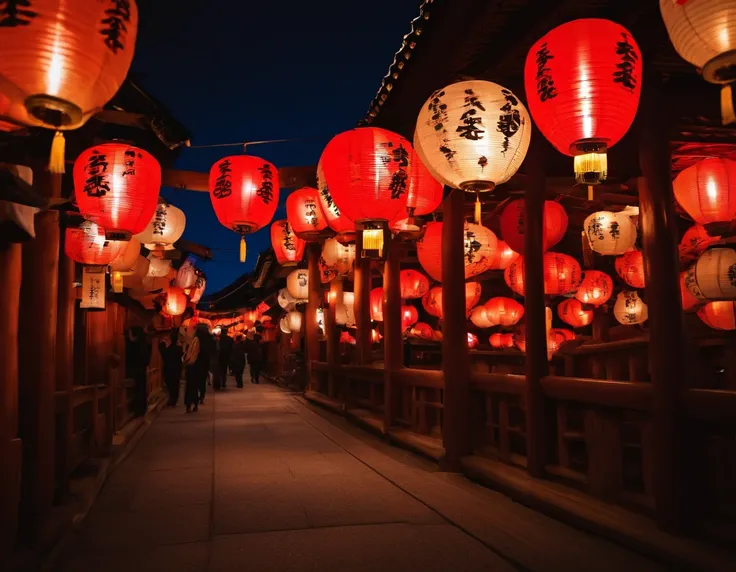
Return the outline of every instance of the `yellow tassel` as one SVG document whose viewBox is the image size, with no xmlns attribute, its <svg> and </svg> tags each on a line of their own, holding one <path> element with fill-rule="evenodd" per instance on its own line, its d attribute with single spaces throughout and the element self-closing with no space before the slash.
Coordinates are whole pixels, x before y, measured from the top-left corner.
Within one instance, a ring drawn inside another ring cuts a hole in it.
<svg viewBox="0 0 736 572">
<path fill-rule="evenodd" d="M 721 91 L 721 101 L 722 123 L 724 125 L 728 125 L 736 122 L 736 112 L 734 109 L 734 105 L 731 84 L 726 84 Z"/>
<path fill-rule="evenodd" d="M 52 173 L 59 174 L 65 173 L 65 140 L 62 132 L 58 131 L 57 130 L 52 141 L 48 170 Z"/>
<path fill-rule="evenodd" d="M 475 211 L 474 214 L 475 223 L 479 225 L 481 224 L 481 203 L 479 199 L 479 193 L 476 193 Z"/>
<path fill-rule="evenodd" d="M 240 262 L 243 263 L 246 261 L 246 245 L 245 238 L 241 236 L 240 249 Z"/>
<path fill-rule="evenodd" d="M 587 188 L 588 197 L 588 201 L 593 201 L 594 199 L 594 188 L 592 185 L 588 185 Z"/>
</svg>

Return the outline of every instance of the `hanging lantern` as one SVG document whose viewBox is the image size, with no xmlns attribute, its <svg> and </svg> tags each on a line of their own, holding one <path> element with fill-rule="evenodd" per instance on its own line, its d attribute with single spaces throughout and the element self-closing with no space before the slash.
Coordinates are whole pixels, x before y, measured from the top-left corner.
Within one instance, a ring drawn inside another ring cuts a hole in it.
<svg viewBox="0 0 736 572">
<path fill-rule="evenodd" d="M 327 265 L 335 267 L 339 275 L 347 275 L 353 269 L 353 265 L 355 258 L 356 248 L 354 244 L 345 244 L 341 243 L 335 238 L 330 238 L 325 241 L 322 252 L 322 257 Z"/>
<path fill-rule="evenodd" d="M 559 152 L 574 157 L 574 169 L 577 181 L 589 185 L 598 184 L 607 177 L 607 149 L 616 144 L 629 130 L 637 111 L 641 89 L 642 65 L 640 51 L 631 34 L 622 25 L 603 19 L 579 19 L 560 25 L 549 32 L 534 44 L 527 55 L 524 72 L 526 93 L 530 111 L 539 129 Z"/>
<path fill-rule="evenodd" d="M 578 262 L 573 258 L 565 254 L 550 252 L 546 252 L 543 259 L 544 281 L 544 293 L 553 296 L 567 294 L 576 290 L 580 284 L 582 271 Z M 504 271 L 504 278 L 507 285 L 517 294 L 524 296 L 524 256 L 520 256 Z"/>
<path fill-rule="evenodd" d="M 422 299 L 422 304 L 426 312 L 431 315 L 439 318 L 443 318 L 442 301 L 442 286 L 437 286 L 430 289 Z M 472 308 L 476 306 L 480 298 L 481 292 L 481 287 L 479 283 L 475 282 L 469 282 L 465 284 L 465 303 L 466 313 L 469 313 Z"/>
<path fill-rule="evenodd" d="M 497 242 L 497 250 L 495 258 L 489 269 L 492 270 L 505 270 L 520 254 L 511 249 L 505 241 L 499 240 Z"/>
<path fill-rule="evenodd" d="M 335 265 L 329 265 L 325 262 L 324 258 L 320 256 L 318 261 L 318 265 L 320 276 L 320 280 L 322 284 L 328 283 L 335 279 L 338 275 L 337 266 Z"/>
<path fill-rule="evenodd" d="M 572 330 L 561 328 L 554 328 L 550 330 L 550 332 L 560 344 L 566 341 L 571 341 L 575 339 L 576 335 Z"/>
<path fill-rule="evenodd" d="M 332 197 L 322 168 L 322 158 L 321 156 L 317 166 L 317 177 L 321 208 L 325 215 L 330 228 L 337 233 L 337 240 L 343 243 L 349 242 L 355 240 L 355 226 L 353 222 L 344 215 L 342 213 Z"/>
<path fill-rule="evenodd" d="M 277 301 L 280 307 L 288 311 L 292 309 L 296 305 L 296 300 L 289 292 L 287 288 L 282 288 L 278 293 L 277 297 Z"/>
<path fill-rule="evenodd" d="M 299 237 L 305 240 L 319 240 L 324 234 L 324 230 L 328 227 L 326 215 L 321 208 L 319 190 L 308 187 L 303 187 L 294 191 L 287 197 L 286 204 L 286 208 L 287 218 L 295 234 Z"/>
<path fill-rule="evenodd" d="M 504 209 L 500 218 L 500 227 L 502 236 L 507 245 L 514 251 L 520 254 L 524 254 L 525 216 L 525 207 L 523 199 L 517 199 L 509 203 Z M 543 251 L 547 251 L 562 240 L 568 227 L 568 216 L 563 206 L 558 202 L 545 200 L 544 205 L 543 230 Z"/>
<path fill-rule="evenodd" d="M 287 291 L 296 302 L 305 301 L 309 298 L 309 290 L 308 269 L 298 269 L 291 272 L 287 278 Z"/>
<path fill-rule="evenodd" d="M 510 349 L 514 347 L 515 343 L 515 335 L 510 333 L 505 333 L 507 334 L 502 334 L 502 340 L 503 348 Z"/>
<path fill-rule="evenodd" d="M 290 331 L 294 333 L 302 330 L 303 315 L 297 311 L 290 311 L 286 316 L 286 323 Z"/>
<path fill-rule="evenodd" d="M 417 322 L 419 317 L 417 309 L 411 305 L 402 305 L 401 311 L 402 321 L 402 331 L 408 330 L 411 326 Z"/>
<path fill-rule="evenodd" d="M 279 328 L 283 334 L 291 334 L 291 331 L 286 316 L 285 316 L 280 319 L 279 324 Z"/>
<path fill-rule="evenodd" d="M 131 237 L 131 240 L 127 242 L 121 242 L 121 252 L 110 264 L 111 271 L 118 272 L 121 276 L 130 275 L 134 273 L 140 254 L 141 243 L 136 239 Z"/>
<path fill-rule="evenodd" d="M 379 287 L 372 289 L 369 297 L 370 315 L 371 321 L 384 321 L 383 312 L 383 299 L 384 293 L 383 288 Z"/>
<path fill-rule="evenodd" d="M 471 349 L 476 349 L 478 346 L 479 342 L 478 338 L 475 334 L 468 332 L 467 335 L 467 340 L 468 348 Z"/>
<path fill-rule="evenodd" d="M 721 103 L 724 125 L 734 121 L 731 85 L 736 78 L 734 71 L 736 64 L 736 7 L 727 0 L 699 0 L 695 2 L 684 0 L 660 0 L 660 10 L 671 41 L 675 49 L 681 57 L 698 68 L 705 80 L 711 83 L 725 85 L 721 95 Z"/>
<path fill-rule="evenodd" d="M 438 330 L 433 330 L 432 337 L 432 341 L 441 342 L 443 341 L 443 335 L 442 331 Z"/>
<path fill-rule="evenodd" d="M 282 266 L 294 266 L 301 261 L 306 246 L 306 242 L 295 234 L 288 220 L 284 219 L 275 221 L 271 224 L 271 243 L 278 263 Z"/>
<path fill-rule="evenodd" d="M 686 312 L 691 312 L 697 310 L 704 304 L 704 300 L 699 299 L 689 290 L 687 283 L 687 278 L 688 272 L 684 271 L 680 273 L 680 288 L 683 310 Z"/>
<path fill-rule="evenodd" d="M 197 276 L 196 269 L 192 263 L 191 259 L 187 259 L 177 272 L 176 284 L 178 287 L 186 290 L 191 288 L 196 284 Z"/>
<path fill-rule="evenodd" d="M 494 297 L 487 301 L 485 305 L 487 316 L 493 325 L 507 326 L 511 326 L 516 324 L 520 321 L 524 314 L 524 306 L 511 298 L 503 297 Z"/>
<path fill-rule="evenodd" d="M 354 345 L 357 343 L 356 338 L 346 331 L 342 331 L 339 339 L 339 343 L 344 343 Z"/>
<path fill-rule="evenodd" d="M 464 228 L 464 245 L 465 279 L 476 276 L 490 269 L 496 258 L 498 241 L 494 233 L 489 229 L 481 225 L 472 224 L 466 222 Z M 442 282 L 442 222 L 431 222 L 426 225 L 426 231 L 424 236 L 417 244 L 417 255 L 422 268 L 435 280 Z"/>
<path fill-rule="evenodd" d="M 255 326 L 256 322 L 259 321 L 260 316 L 256 310 L 246 310 L 243 314 L 242 318 L 242 322 L 245 326 L 245 327 L 249 329 Z"/>
<path fill-rule="evenodd" d="M 689 269 L 685 278 L 685 283 L 692 294 L 699 300 L 731 300 L 736 299 L 736 251 L 729 248 L 713 248 L 704 252 L 698 260 L 696 264 Z"/>
<path fill-rule="evenodd" d="M 478 306 L 471 311 L 470 315 L 470 319 L 473 325 L 481 329 L 489 328 L 495 325 L 489 317 L 486 306 Z"/>
<path fill-rule="evenodd" d="M 198 276 L 194 287 L 190 297 L 190 302 L 193 304 L 197 304 L 200 300 L 205 290 L 206 286 L 206 279 L 202 275 Z"/>
<path fill-rule="evenodd" d="M 371 332 L 371 340 L 372 344 L 376 344 L 380 342 L 383 337 L 376 329 L 372 329 Z"/>
<path fill-rule="evenodd" d="M 401 299 L 414 299 L 423 297 L 429 290 L 429 281 L 425 275 L 415 270 L 408 269 L 400 271 L 400 281 Z"/>
<path fill-rule="evenodd" d="M 600 255 L 621 255 L 634 247 L 637 236 L 636 227 L 628 215 L 606 211 L 599 211 L 588 216 L 583 223 L 584 233 L 592 250 Z"/>
<path fill-rule="evenodd" d="M 504 334 L 498 333 L 493 333 L 489 338 L 489 342 L 492 348 L 497 349 L 504 348 L 503 339 Z"/>
<path fill-rule="evenodd" d="M 527 110 L 516 96 L 509 90 L 489 81 L 474 80 L 455 83 L 433 93 L 421 109 L 417 122 L 414 141 L 420 155 L 426 159 L 425 164 L 436 179 L 455 188 L 471 191 L 492 191 L 495 187 L 509 180 L 517 171 L 524 159 L 529 145 L 531 133 L 531 123 Z"/>
<path fill-rule="evenodd" d="M 430 173 L 419 156 L 411 158 L 411 171 L 408 181 L 406 212 L 399 215 L 392 221 L 391 228 L 397 231 L 419 231 L 419 224 L 414 217 L 431 214 L 441 205 L 443 198 L 443 186 Z"/>
<path fill-rule="evenodd" d="M 432 328 L 427 324 L 422 322 L 418 322 L 410 331 L 409 336 L 413 338 L 421 339 L 426 340 L 433 340 L 434 336 L 434 332 Z"/>
<path fill-rule="evenodd" d="M 712 244 L 720 240 L 720 236 L 711 237 L 707 233 L 705 229 L 702 225 L 696 224 L 689 228 L 684 234 L 681 240 L 678 248 L 680 261 L 686 263 L 694 261 Z"/>
<path fill-rule="evenodd" d="M 614 308 L 614 315 L 618 322 L 624 325 L 634 325 L 641 324 L 647 320 L 648 316 L 648 310 L 646 305 L 639 297 L 637 291 L 621 291 L 618 296 Z"/>
<path fill-rule="evenodd" d="M 714 236 L 726 233 L 729 229 L 731 223 L 736 216 L 736 162 L 728 159 L 708 158 L 700 161 L 680 172 L 673 182 L 673 189 L 676 200 L 679 204 L 697 224 L 704 226 L 708 234 Z"/>
<path fill-rule="evenodd" d="M 105 310 L 105 292 L 105 273 L 104 268 L 99 267 L 83 266 L 81 301 L 80 300 L 80 309 L 97 310 Z"/>
<path fill-rule="evenodd" d="M 643 252 L 636 250 L 627 252 L 615 260 L 615 268 L 620 277 L 630 286 L 634 288 L 645 288 L 645 278 L 643 256 Z"/>
<path fill-rule="evenodd" d="M 171 260 L 164 259 L 151 257 L 149 260 L 149 267 L 147 275 L 148 277 L 157 278 L 166 277 L 171 269 Z"/>
<path fill-rule="evenodd" d="M 593 310 L 588 310 L 584 309 L 583 304 L 578 300 L 574 298 L 570 298 L 565 300 L 558 305 L 558 314 L 561 320 L 574 328 L 578 328 L 587 326 L 593 321 L 594 315 Z"/>
<path fill-rule="evenodd" d="M 354 292 L 343 292 L 342 303 L 337 303 L 335 311 L 336 317 L 336 322 L 338 325 L 355 326 L 354 303 Z"/>
<path fill-rule="evenodd" d="M 144 246 L 150 250 L 174 250 L 174 243 L 180 239 L 184 231 L 186 224 L 186 218 L 184 212 L 180 209 L 172 205 L 165 203 L 159 203 L 153 216 L 144 231 L 135 236 Z"/>
<path fill-rule="evenodd" d="M 583 279 L 574 297 L 583 304 L 589 304 L 598 307 L 606 303 L 610 298 L 613 292 L 613 282 L 610 276 L 603 272 L 595 270 L 588 270 L 584 272 Z"/>
<path fill-rule="evenodd" d="M 126 240 L 144 230 L 156 211 L 161 183 L 161 167 L 154 157 L 142 149 L 121 143 L 107 143 L 91 147 L 80 154 L 74 164 L 73 175 L 76 201 L 82 215 L 105 229 L 106 236 L 111 239 Z"/>
<path fill-rule="evenodd" d="M 240 254 L 240 261 L 245 263 L 246 251 L 244 235 L 255 232 L 270 223 L 279 201 L 279 178 L 277 169 L 270 162 L 251 156 L 242 155 L 226 157 L 215 163 L 210 171 L 209 180 L 210 198 L 219 222 L 227 228 L 241 235 Z"/>
<path fill-rule="evenodd" d="M 729 331 L 736 330 L 736 302 L 730 301 L 714 301 L 706 304 L 698 310 L 697 315 L 705 324 L 711 328 L 719 330 L 727 330 Z"/>
<path fill-rule="evenodd" d="M 64 246 L 65 254 L 74 261 L 85 265 L 106 266 L 118 258 L 125 248 L 125 242 L 106 240 L 104 230 L 93 222 L 85 221 L 77 228 L 67 228 L 65 232 Z"/>
<path fill-rule="evenodd" d="M 187 298 L 182 288 L 173 287 L 168 290 L 166 297 L 166 302 L 163 310 L 170 316 L 177 316 L 183 314 L 187 305 Z"/>
</svg>

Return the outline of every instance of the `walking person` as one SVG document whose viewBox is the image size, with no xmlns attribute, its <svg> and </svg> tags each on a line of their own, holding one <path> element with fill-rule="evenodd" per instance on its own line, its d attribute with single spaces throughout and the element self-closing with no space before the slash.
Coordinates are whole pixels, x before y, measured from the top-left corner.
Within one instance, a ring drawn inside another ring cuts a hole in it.
<svg viewBox="0 0 736 572">
<path fill-rule="evenodd" d="M 261 335 L 256 334 L 253 340 L 249 341 L 247 349 L 247 360 L 250 366 L 251 383 L 259 384 L 259 379 L 263 358 L 263 351 L 260 343 Z"/>
<path fill-rule="evenodd" d="M 244 335 L 239 335 L 233 345 L 230 362 L 230 365 L 238 388 L 243 388 L 243 375 L 246 363 L 246 347 Z"/>
<path fill-rule="evenodd" d="M 209 338 L 209 342 L 208 346 L 211 350 L 209 355 L 210 359 L 209 370 L 211 374 L 212 382 L 212 386 L 215 391 L 221 388 L 221 382 L 219 366 L 219 350 L 220 338 L 223 334 L 221 329 L 219 335 L 212 334 Z"/>
<path fill-rule="evenodd" d="M 163 341 L 159 342 L 159 350 L 162 358 L 164 379 L 169 395 L 167 406 L 171 407 L 175 407 L 178 401 L 180 390 L 180 384 L 182 369 L 182 364 L 183 350 L 178 340 L 178 330 L 172 330 L 168 344 Z"/>
<path fill-rule="evenodd" d="M 183 362 L 186 369 L 185 404 L 187 413 L 192 411 L 197 413 L 199 404 L 203 404 L 208 369 L 210 361 L 209 340 L 211 339 L 205 327 L 197 327 L 195 335 L 189 342 L 184 353 Z"/>
<path fill-rule="evenodd" d="M 220 382 L 220 388 L 225 390 L 230 361 L 233 347 L 233 338 L 229 337 L 226 330 L 221 333 L 218 350 L 218 371 Z"/>
<path fill-rule="evenodd" d="M 126 339 L 126 369 L 128 377 L 133 378 L 135 383 L 134 388 L 133 413 L 135 417 L 139 417 L 145 415 L 147 408 L 147 371 L 151 356 L 151 344 L 146 339 L 144 330 L 139 326 L 133 326 L 128 331 L 128 335 Z"/>
</svg>

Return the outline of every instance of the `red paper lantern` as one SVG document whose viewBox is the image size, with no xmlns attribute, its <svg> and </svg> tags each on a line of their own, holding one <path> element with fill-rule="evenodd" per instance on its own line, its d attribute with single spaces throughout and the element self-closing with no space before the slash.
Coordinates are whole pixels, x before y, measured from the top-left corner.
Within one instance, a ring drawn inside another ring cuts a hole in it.
<svg viewBox="0 0 736 572">
<path fill-rule="evenodd" d="M 115 260 L 125 249 L 128 243 L 119 241 L 109 241 L 105 239 L 105 233 L 103 229 L 94 223 L 86 221 L 78 228 L 67 228 L 65 232 L 64 247 L 65 254 L 74 261 L 86 265 L 106 266 Z"/>
<path fill-rule="evenodd" d="M 376 329 L 372 329 L 371 332 L 371 342 L 374 344 L 379 343 L 383 337 Z"/>
<path fill-rule="evenodd" d="M 436 210 L 441 204 L 443 199 L 443 185 L 434 178 L 421 160 L 419 156 L 414 156 L 411 165 L 411 174 L 408 182 L 409 186 L 408 191 L 406 208 L 407 212 L 400 214 L 397 218 L 392 221 L 391 228 L 400 228 L 401 223 L 406 222 L 407 216 L 421 216 L 430 214 Z"/>
<path fill-rule="evenodd" d="M 492 270 L 504 270 L 520 255 L 510 248 L 506 242 L 502 240 L 497 240 L 497 250 L 495 258 L 489 269 Z"/>
<path fill-rule="evenodd" d="M 575 298 L 584 304 L 590 304 L 596 307 L 606 303 L 610 298 L 613 292 L 613 282 L 610 276 L 603 272 L 595 270 L 586 270 L 583 279 L 576 293 Z"/>
<path fill-rule="evenodd" d="M 127 237 L 144 231 L 154 215 L 158 202 L 161 183 L 161 168 L 156 159 L 143 149 L 120 143 L 107 143 L 91 147 L 80 154 L 74 164 L 73 175 L 76 201 L 82 215 L 105 229 L 107 236 L 120 235 Z"/>
<path fill-rule="evenodd" d="M 500 217 L 500 227 L 502 236 L 507 245 L 514 251 L 523 254 L 524 250 L 525 218 L 525 207 L 523 198 L 509 202 Z M 544 201 L 543 233 L 543 251 L 547 251 L 558 243 L 565 235 L 568 225 L 568 217 L 566 211 L 560 203 L 553 201 Z"/>
<path fill-rule="evenodd" d="M 241 235 L 241 249 L 240 256 L 241 262 L 245 262 L 245 246 L 244 235 L 255 232 L 269 223 L 273 217 L 279 201 L 279 177 L 277 169 L 269 162 L 253 156 L 242 155 L 226 157 L 215 163 L 210 171 L 209 180 L 210 198 L 218 220 L 225 227 Z"/>
<path fill-rule="evenodd" d="M 467 334 L 467 338 L 468 348 L 470 349 L 474 349 L 478 347 L 479 343 L 478 337 L 474 334 L 469 332 Z"/>
<path fill-rule="evenodd" d="M 295 234 L 288 220 L 284 219 L 273 222 L 271 226 L 271 243 L 278 263 L 282 266 L 294 266 L 301 260 L 306 246 L 306 242 Z"/>
<path fill-rule="evenodd" d="M 560 303 L 558 307 L 558 314 L 560 319 L 574 328 L 584 327 L 588 325 L 593 321 L 594 315 L 593 310 L 585 310 L 582 303 L 578 300 L 573 298 L 569 298 Z"/>
<path fill-rule="evenodd" d="M 485 303 L 486 315 L 492 323 L 494 325 L 509 326 L 517 324 L 524 314 L 524 306 L 511 298 L 503 297 L 493 297 Z"/>
<path fill-rule="evenodd" d="M 543 260 L 544 282 L 544 290 L 545 294 L 554 296 L 567 294 L 576 290 L 580 284 L 582 271 L 578 262 L 570 256 L 560 253 L 546 252 Z M 524 296 L 524 257 L 520 256 L 505 270 L 504 278 L 507 285 L 517 294 Z"/>
<path fill-rule="evenodd" d="M 428 340 L 432 340 L 434 337 L 434 330 L 427 323 L 419 322 L 412 328 L 409 335 L 414 338 L 416 338 Z"/>
<path fill-rule="evenodd" d="M 417 309 L 411 305 L 403 305 L 401 310 L 402 322 L 402 332 L 407 330 L 418 321 L 418 317 L 419 318 Z"/>
<path fill-rule="evenodd" d="M 287 218 L 297 236 L 307 240 L 313 240 L 318 239 L 324 235 L 323 231 L 328 227 L 327 218 L 321 207 L 319 191 L 316 189 L 308 187 L 304 187 L 294 191 L 287 197 L 286 204 L 286 208 Z"/>
<path fill-rule="evenodd" d="M 720 240 L 720 236 L 709 236 L 703 225 L 695 224 L 689 228 L 684 234 L 680 242 L 678 249 L 681 262 L 688 262 L 696 260 L 710 245 Z"/>
<path fill-rule="evenodd" d="M 489 338 L 489 342 L 492 348 L 499 349 L 504 347 L 503 338 L 504 334 L 498 333 L 493 333 Z"/>
<path fill-rule="evenodd" d="M 400 279 L 401 299 L 413 299 L 423 297 L 429 290 L 429 281 L 425 275 L 415 270 L 408 269 L 400 271 Z"/>
<path fill-rule="evenodd" d="M 520 325 L 515 332 L 511 334 L 512 340 L 512 348 L 514 344 L 521 352 L 525 353 L 526 349 L 525 325 Z"/>
<path fill-rule="evenodd" d="M 317 178 L 320 197 L 320 203 L 330 228 L 337 233 L 337 239 L 341 242 L 348 242 L 355 239 L 355 224 L 341 212 L 334 200 L 327 184 L 322 167 L 322 158 L 320 158 L 317 167 Z"/>
<path fill-rule="evenodd" d="M 371 321 L 384 321 L 383 312 L 383 305 L 384 291 L 382 287 L 372 289 L 369 297 L 370 313 Z"/>
<path fill-rule="evenodd" d="M 567 155 L 575 156 L 575 171 L 578 181 L 587 184 L 595 184 L 606 178 L 607 170 L 606 150 L 616 144 L 628 131 L 636 114 L 640 98 L 642 69 L 641 53 L 631 34 L 622 25 L 603 19 L 581 19 L 565 23 L 550 31 L 534 44 L 527 55 L 524 72 L 526 93 L 530 112 L 538 128 L 557 150 Z"/>
<path fill-rule="evenodd" d="M 673 183 L 673 189 L 676 200 L 680 205 L 692 218 L 696 223 L 702 225 L 714 236 L 726 231 L 736 216 L 736 162 L 728 159 L 709 158 L 704 159 L 685 169 L 678 174 Z"/>
<path fill-rule="evenodd" d="M 704 303 L 693 294 L 687 286 L 686 279 L 688 272 L 684 271 L 680 273 L 680 282 L 679 280 L 683 310 L 686 312 L 691 312 L 701 307 Z"/>
<path fill-rule="evenodd" d="M 576 335 L 572 330 L 561 328 L 555 328 L 550 330 L 550 333 L 554 333 L 558 340 L 559 338 L 561 341 L 571 341 L 575 339 Z"/>
<path fill-rule="evenodd" d="M 437 286 L 430 289 L 428 293 L 422 298 L 422 304 L 425 310 L 431 315 L 439 318 L 443 318 L 442 299 L 442 286 Z M 465 284 L 466 313 L 470 311 L 479 301 L 481 293 L 481 287 L 479 283 L 475 282 L 469 282 Z"/>
<path fill-rule="evenodd" d="M 732 301 L 715 301 L 705 304 L 697 313 L 698 316 L 708 327 L 719 330 L 736 330 L 736 302 Z"/>
<path fill-rule="evenodd" d="M 339 342 L 354 345 L 356 344 L 356 340 L 349 332 L 345 331 L 341 332 L 341 333 Z"/>
<path fill-rule="evenodd" d="M 166 301 L 164 311 L 170 316 L 177 316 L 183 314 L 187 305 L 187 297 L 182 288 L 174 287 L 170 287 L 166 295 Z"/>
<path fill-rule="evenodd" d="M 645 280 L 643 254 L 641 251 L 630 251 L 615 259 L 615 268 L 620 277 L 630 286 L 634 288 L 645 288 Z"/>
<path fill-rule="evenodd" d="M 464 228 L 464 245 L 465 279 L 476 276 L 490 269 L 495 261 L 498 243 L 496 236 L 491 230 L 481 225 L 472 224 L 466 222 Z M 417 242 L 417 255 L 423 269 L 435 280 L 442 282 L 442 222 L 431 222 L 426 225 L 425 234 L 421 240 Z"/>
</svg>

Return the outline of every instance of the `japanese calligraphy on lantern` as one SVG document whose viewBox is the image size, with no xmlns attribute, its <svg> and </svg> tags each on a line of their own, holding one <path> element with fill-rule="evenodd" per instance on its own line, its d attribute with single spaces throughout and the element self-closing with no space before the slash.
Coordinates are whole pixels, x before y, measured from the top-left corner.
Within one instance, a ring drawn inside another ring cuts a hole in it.
<svg viewBox="0 0 736 572">
<path fill-rule="evenodd" d="M 33 18 L 37 17 L 38 14 L 31 9 L 32 5 L 30 0 L 5 0 L 0 2 L 0 27 L 7 27 L 26 26 L 30 24 Z"/>
<path fill-rule="evenodd" d="M 136 173 L 135 167 L 136 151 L 130 148 L 124 151 L 124 170 L 122 174 L 124 176 L 135 175 Z M 138 157 L 143 157 L 139 152 Z"/>
<path fill-rule="evenodd" d="M 128 31 L 127 26 L 130 22 L 131 14 L 130 0 L 109 0 L 109 8 L 105 10 L 104 17 L 101 23 L 103 27 L 99 32 L 103 35 L 105 45 L 116 55 L 119 51 L 125 49 L 125 41 Z"/>
<path fill-rule="evenodd" d="M 265 204 L 269 204 L 273 199 L 273 174 L 271 166 L 269 163 L 264 163 L 263 166 L 258 169 L 262 176 L 262 183 L 256 194 Z"/>
<path fill-rule="evenodd" d="M 621 32 L 621 38 L 616 45 L 616 55 L 620 58 L 616 64 L 616 70 L 613 74 L 613 81 L 620 84 L 625 88 L 632 92 L 634 91 L 637 85 L 636 69 L 636 65 L 639 59 L 639 55 L 634 47 L 629 40 L 629 36 L 626 32 Z"/>
<path fill-rule="evenodd" d="M 157 235 L 164 235 L 166 227 L 167 215 L 167 210 L 166 205 L 160 204 L 157 208 L 156 212 L 152 221 L 152 234 Z"/>
<path fill-rule="evenodd" d="M 229 197 L 232 193 L 232 169 L 230 160 L 227 158 L 217 164 L 217 167 L 219 174 L 215 182 L 213 193 L 214 197 L 218 199 Z"/>
<path fill-rule="evenodd" d="M 550 60 L 554 58 L 548 46 L 548 42 L 543 42 L 540 46 L 536 53 L 536 62 L 537 68 L 536 72 L 537 92 L 542 103 L 557 96 L 557 89 L 551 74 L 551 68 L 547 65 Z"/>
<path fill-rule="evenodd" d="M 84 168 L 86 179 L 84 183 L 83 190 L 88 196 L 97 198 L 105 196 L 110 190 L 110 184 L 107 178 L 107 170 L 109 165 L 106 154 L 102 153 L 97 150 L 93 150 Z"/>
</svg>

